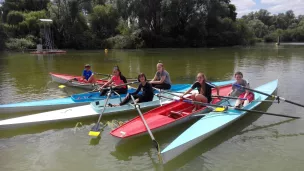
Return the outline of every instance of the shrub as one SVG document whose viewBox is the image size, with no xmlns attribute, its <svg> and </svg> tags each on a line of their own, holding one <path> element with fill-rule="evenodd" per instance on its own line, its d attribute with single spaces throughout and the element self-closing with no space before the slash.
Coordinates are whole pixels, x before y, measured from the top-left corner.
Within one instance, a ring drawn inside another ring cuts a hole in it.
<svg viewBox="0 0 304 171">
<path fill-rule="evenodd" d="M 31 40 L 23 38 L 17 39 L 19 38 L 11 38 L 5 43 L 7 48 L 8 49 L 10 50 L 23 51 L 28 48 L 34 48 L 35 46 L 35 45 Z"/>
</svg>

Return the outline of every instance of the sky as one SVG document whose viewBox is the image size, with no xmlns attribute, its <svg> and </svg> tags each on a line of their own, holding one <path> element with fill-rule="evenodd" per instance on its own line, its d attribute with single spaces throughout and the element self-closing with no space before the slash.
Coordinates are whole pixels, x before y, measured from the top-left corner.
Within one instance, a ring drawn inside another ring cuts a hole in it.
<svg viewBox="0 0 304 171">
<path fill-rule="evenodd" d="M 271 14 L 285 13 L 288 10 L 293 10 L 296 16 L 300 15 L 304 15 L 304 0 L 231 0 L 231 3 L 235 5 L 237 8 L 237 13 L 238 13 L 237 17 L 239 18 L 253 11 L 257 11 L 260 9 L 264 9 L 268 10 Z"/>
</svg>

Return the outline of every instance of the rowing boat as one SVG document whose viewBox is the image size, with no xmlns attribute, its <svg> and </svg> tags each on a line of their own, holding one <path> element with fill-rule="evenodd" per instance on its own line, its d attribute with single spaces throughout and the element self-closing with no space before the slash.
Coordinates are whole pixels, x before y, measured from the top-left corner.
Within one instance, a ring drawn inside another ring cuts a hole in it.
<svg viewBox="0 0 304 171">
<path fill-rule="evenodd" d="M 200 119 L 196 122 L 179 136 L 162 151 L 161 150 L 161 154 L 163 159 L 163 163 L 166 163 L 183 153 L 185 151 L 207 138 L 218 131 L 224 128 L 235 121 L 243 116 L 248 112 L 233 109 L 229 109 L 224 112 L 211 112 L 206 115 Z M 277 88 L 278 80 L 273 81 L 265 84 L 258 87 L 254 90 L 260 91 L 268 94 L 272 94 L 275 90 Z M 267 98 L 267 96 L 258 93 L 254 93 L 255 95 L 255 100 L 242 108 L 245 109 L 250 110 L 258 106 L 261 102 Z M 236 99 L 226 100 L 222 105 L 234 105 Z"/>
<path fill-rule="evenodd" d="M 25 102 L 20 103 L 6 104 L 0 105 L 0 114 L 16 113 L 23 112 L 27 112 L 32 111 L 30 112 L 39 111 L 44 111 L 60 109 L 71 107 L 87 105 L 91 102 L 101 100 L 105 100 L 106 96 L 100 96 L 100 92 L 96 91 L 98 92 L 89 92 L 85 93 L 75 94 L 69 97 L 53 99 Z M 170 91 L 180 91 L 188 88 L 192 85 L 188 84 L 175 84 L 171 87 Z M 123 98 L 127 95 L 125 94 L 121 94 L 120 96 L 116 95 L 111 95 L 111 99 L 119 98 L 119 97 Z M 132 93 L 137 89 L 130 87 L 129 86 L 128 93 Z M 222 83 L 229 82 L 230 81 L 226 81 Z"/>
<path fill-rule="evenodd" d="M 82 81 L 80 81 L 82 77 L 83 76 L 77 76 L 65 74 L 55 73 L 50 72 L 49 74 L 51 75 L 52 81 L 62 84 L 64 84 L 68 86 L 81 88 L 83 89 L 92 90 L 101 86 L 107 82 L 107 80 L 99 79 L 94 84 L 90 83 L 86 83 Z"/>
<path fill-rule="evenodd" d="M 97 115 L 99 114 L 102 109 L 104 105 L 104 100 L 101 100 L 90 103 L 92 104 L 82 106 L 74 107 L 63 109 L 46 112 L 25 116 L 8 119 L 0 121 L 0 128 L 3 129 L 14 127 L 20 127 L 28 125 L 45 123 L 49 123 L 61 121 L 66 120 L 70 120 Z M 134 107 L 129 104 L 121 106 L 113 107 L 106 107 L 105 111 L 104 111 L 103 115 L 107 115 L 111 114 L 115 112 L 120 112 L 134 110 Z M 155 96 L 152 102 L 141 103 L 141 108 L 153 107 L 158 105 L 168 103 L 168 101 L 163 101 L 161 102 L 159 98 Z M 176 92 L 184 92 L 190 88 L 191 84 L 177 84 L 171 86 L 171 91 Z M 214 82 L 215 85 L 224 85 L 231 84 L 233 81 L 225 81 L 221 82 Z M 116 104 L 120 102 L 120 98 L 111 98 L 108 103 Z"/>
<path fill-rule="evenodd" d="M 190 120 L 193 114 L 202 113 L 206 113 L 210 111 L 210 108 L 204 107 L 198 109 L 194 109 L 195 106 L 193 104 L 178 100 L 177 100 L 146 112 L 143 116 L 149 127 L 152 132 L 160 131 L 167 128 L 175 126 Z M 146 127 L 142 121 L 141 117 L 138 116 L 122 125 L 116 129 L 112 130 L 110 134 L 120 140 L 126 140 L 135 137 L 140 136 L 147 133 Z M 220 95 L 226 95 L 231 89 L 231 83 L 227 85 L 220 86 Z M 213 99 L 212 104 L 221 104 L 223 100 L 217 99 Z M 216 89 L 212 89 L 212 94 L 216 94 Z"/>
<path fill-rule="evenodd" d="M 4 104 L 0 105 L 0 114 L 16 113 L 23 112 L 27 112 L 32 111 L 30 112 L 39 111 L 43 111 L 59 109 L 78 106 L 86 105 L 91 102 L 98 100 L 103 100 L 107 97 L 105 96 L 100 96 L 100 92 L 89 92 L 85 93 L 75 94 L 69 97 L 59 98 L 55 99 L 51 99 L 36 101 L 25 102 L 8 104 Z M 128 92 L 133 92 L 136 90 L 133 88 L 129 88 Z M 117 98 L 120 96 L 114 95 L 110 97 L 113 98 Z M 125 94 L 121 94 L 121 97 L 125 97 L 127 95 Z"/>
</svg>

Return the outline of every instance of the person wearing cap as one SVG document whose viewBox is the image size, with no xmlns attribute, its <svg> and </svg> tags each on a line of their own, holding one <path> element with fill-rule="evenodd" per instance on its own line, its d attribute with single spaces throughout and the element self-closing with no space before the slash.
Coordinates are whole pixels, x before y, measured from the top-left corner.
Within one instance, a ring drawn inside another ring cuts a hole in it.
<svg viewBox="0 0 304 171">
<path fill-rule="evenodd" d="M 92 73 L 90 64 L 86 64 L 82 74 L 82 80 L 79 80 L 84 82 L 87 83 L 95 83 L 95 78 L 93 72 Z"/>
</svg>

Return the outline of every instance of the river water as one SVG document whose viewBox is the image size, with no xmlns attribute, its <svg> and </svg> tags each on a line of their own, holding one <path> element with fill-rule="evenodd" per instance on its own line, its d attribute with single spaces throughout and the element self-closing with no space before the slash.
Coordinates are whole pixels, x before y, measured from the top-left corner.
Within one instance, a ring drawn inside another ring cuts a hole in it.
<svg viewBox="0 0 304 171">
<path fill-rule="evenodd" d="M 109 133 L 114 125 L 106 127 L 102 133 L 100 139 L 92 139 L 88 136 L 88 132 L 97 120 L 97 117 L 53 124 L 47 124 L 16 129 L 0 130 L 0 171 L 19 171 L 23 170 L 40 171 L 61 171 L 72 170 L 79 171 L 88 170 L 92 171 L 109 170 L 202 170 L 249 171 L 264 170 L 270 171 L 287 170 L 303 170 L 304 166 L 304 123 L 303 119 L 294 120 L 286 118 L 250 113 L 249 114 L 187 151 L 167 165 L 160 165 L 158 161 L 157 152 L 153 146 L 149 136 L 144 136 L 118 147 L 114 144 L 115 140 Z M 156 71 L 156 65 L 159 60 L 163 62 L 167 71 L 169 71 L 173 83 L 194 83 L 197 72 L 204 72 L 210 81 L 231 80 L 235 71 L 242 71 L 245 78 L 250 81 L 252 88 L 273 80 L 280 79 L 276 94 L 299 103 L 304 103 L 303 91 L 304 55 L 304 43 L 294 44 L 286 43 L 279 46 L 272 44 L 260 44 L 250 47 L 211 48 L 197 49 L 156 49 L 134 50 L 110 50 L 106 53 L 102 51 L 69 51 L 65 54 L 57 55 L 32 55 L 28 53 L 0 53 L 0 104 L 62 97 L 84 91 L 76 88 L 58 88 L 58 84 L 51 82 L 49 72 L 54 72 L 78 75 L 82 72 L 83 64 L 90 63 L 95 72 L 110 74 L 114 65 L 118 65 L 125 76 L 131 78 L 135 78 L 139 72 L 144 72 L 148 78 L 152 78 Z M 304 115 L 304 109 L 287 103 L 263 103 L 257 110 L 296 116 Z M 160 144 L 162 150 L 183 131 L 189 127 L 194 121 L 154 134 L 155 138 Z M 135 111 L 107 117 L 103 117 L 102 122 L 126 121 L 138 115 Z M 0 119 L 30 114 L 32 113 L 21 113 L 23 114 L 1 115 Z M 80 122 L 84 125 L 78 129 L 74 129 L 76 122 Z"/>
</svg>

